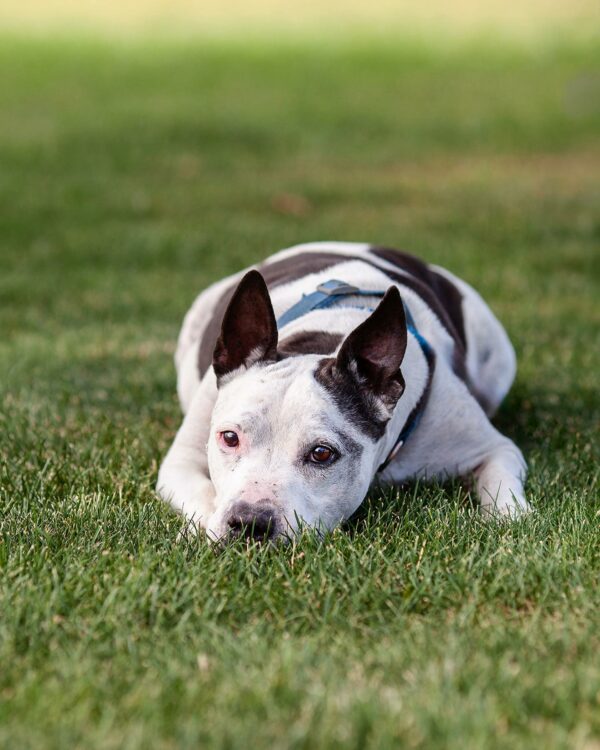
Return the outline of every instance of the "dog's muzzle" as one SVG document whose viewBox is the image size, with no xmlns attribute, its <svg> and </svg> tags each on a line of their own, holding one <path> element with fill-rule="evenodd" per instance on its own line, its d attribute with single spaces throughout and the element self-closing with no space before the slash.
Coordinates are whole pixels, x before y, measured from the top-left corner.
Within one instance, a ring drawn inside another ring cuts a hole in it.
<svg viewBox="0 0 600 750">
<path fill-rule="evenodd" d="M 227 540 L 234 540 L 241 537 L 249 541 L 255 541 L 263 543 L 274 539 L 279 533 L 281 525 L 279 513 L 275 507 L 267 503 L 255 503 L 251 504 L 240 500 L 232 506 L 226 518 L 226 525 L 228 529 Z"/>
</svg>

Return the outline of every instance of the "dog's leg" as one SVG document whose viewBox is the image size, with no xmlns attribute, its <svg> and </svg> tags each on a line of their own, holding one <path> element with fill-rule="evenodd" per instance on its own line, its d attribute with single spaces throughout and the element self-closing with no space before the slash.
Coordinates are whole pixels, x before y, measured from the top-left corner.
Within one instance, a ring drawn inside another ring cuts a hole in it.
<svg viewBox="0 0 600 750">
<path fill-rule="evenodd" d="M 156 490 L 161 497 L 185 517 L 191 530 L 206 526 L 208 518 L 214 511 L 215 492 L 209 476 L 206 448 L 209 432 L 211 415 L 216 395 L 216 385 L 207 377 L 198 388 L 187 413 L 171 447 L 160 468 Z"/>
<path fill-rule="evenodd" d="M 463 442 L 455 445 L 460 454 L 456 456 L 454 465 L 459 467 L 456 474 L 463 475 L 473 473 L 482 515 L 489 518 L 503 516 L 517 517 L 531 509 L 525 498 L 523 486 L 527 468 L 522 453 L 516 445 L 493 427 L 478 404 L 473 398 L 473 404 L 480 412 L 480 419 L 473 423 L 474 429 L 470 436 L 462 435 Z"/>
<path fill-rule="evenodd" d="M 524 496 L 523 485 L 526 473 L 526 464 L 520 451 L 514 443 L 496 430 L 478 402 L 441 359 L 437 365 L 428 405 L 418 428 L 390 467 L 389 477 L 397 483 L 412 477 L 425 479 L 475 475 L 477 490 L 483 514 L 489 517 L 497 515 L 517 515 L 530 509 Z"/>
<path fill-rule="evenodd" d="M 509 440 L 504 438 L 503 442 L 486 456 L 484 460 L 474 471 L 482 514 L 489 516 L 499 515 L 516 516 L 528 511 L 530 507 L 525 498 L 523 488 L 523 481 L 526 471 L 526 465 L 520 450 Z"/>
</svg>

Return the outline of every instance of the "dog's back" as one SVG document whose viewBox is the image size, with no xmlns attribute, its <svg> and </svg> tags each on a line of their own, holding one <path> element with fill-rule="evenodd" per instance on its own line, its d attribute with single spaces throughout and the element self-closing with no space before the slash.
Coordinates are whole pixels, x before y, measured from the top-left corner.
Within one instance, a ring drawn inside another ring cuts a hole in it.
<svg viewBox="0 0 600 750">
<path fill-rule="evenodd" d="M 450 356 L 452 369 L 466 384 L 488 414 L 496 410 L 512 384 L 516 370 L 514 350 L 502 326 L 483 299 L 472 287 L 443 268 L 429 264 L 405 252 L 390 248 L 359 243 L 321 242 L 295 246 L 277 253 L 256 267 L 261 272 L 271 293 L 275 309 L 293 304 L 293 295 L 309 294 L 322 280 L 333 278 L 360 285 L 371 268 L 387 276 L 386 285 L 397 285 L 421 328 L 425 330 L 432 341 L 440 340 L 438 355 Z M 200 380 L 210 366 L 222 319 L 239 280 L 246 271 L 242 271 L 210 287 L 199 295 L 185 319 L 177 346 L 178 391 L 184 412 Z M 365 264 L 362 274 L 357 260 Z M 440 327 L 440 331 L 431 330 L 431 320 L 435 328 Z"/>
</svg>

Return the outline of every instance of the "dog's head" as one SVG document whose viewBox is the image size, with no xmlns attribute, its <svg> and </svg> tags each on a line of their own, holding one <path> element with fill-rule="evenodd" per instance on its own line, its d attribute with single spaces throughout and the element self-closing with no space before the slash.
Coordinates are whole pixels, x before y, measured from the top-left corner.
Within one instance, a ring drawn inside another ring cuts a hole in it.
<svg viewBox="0 0 600 750">
<path fill-rule="evenodd" d="M 319 354 L 290 355 L 278 350 L 278 333 L 274 312 L 265 282 L 259 272 L 251 271 L 242 279 L 227 308 L 212 361 L 218 384 L 218 396 L 213 412 L 208 448 L 209 472 L 216 491 L 216 510 L 208 521 L 208 535 L 216 540 L 243 536 L 264 540 L 295 532 L 301 524 L 328 530 L 351 515 L 364 499 L 381 458 L 381 444 L 387 423 L 405 387 L 400 368 L 407 345 L 406 315 L 397 288 L 390 288 L 375 311 L 334 348 L 330 357 Z"/>
</svg>

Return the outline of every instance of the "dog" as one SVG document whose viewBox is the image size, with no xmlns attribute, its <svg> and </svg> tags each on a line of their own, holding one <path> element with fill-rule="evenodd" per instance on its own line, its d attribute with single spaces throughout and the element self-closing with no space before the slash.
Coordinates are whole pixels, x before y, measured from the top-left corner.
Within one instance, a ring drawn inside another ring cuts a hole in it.
<svg viewBox="0 0 600 750">
<path fill-rule="evenodd" d="M 482 513 L 489 517 L 518 515 L 530 510 L 522 489 L 527 467 L 518 447 L 495 429 L 489 420 L 511 387 L 516 371 L 516 357 L 508 336 L 481 296 L 472 287 L 446 270 L 398 250 L 358 243 L 322 242 L 295 246 L 277 253 L 259 265 L 214 284 L 200 294 L 185 317 L 176 350 L 177 387 L 184 419 L 159 471 L 157 493 L 185 517 L 192 528 L 202 527 L 211 540 L 227 541 L 240 537 L 261 542 L 291 537 L 305 526 L 329 531 L 356 511 L 372 486 L 463 476 L 473 477 Z"/>
</svg>

